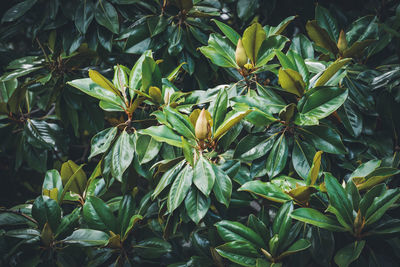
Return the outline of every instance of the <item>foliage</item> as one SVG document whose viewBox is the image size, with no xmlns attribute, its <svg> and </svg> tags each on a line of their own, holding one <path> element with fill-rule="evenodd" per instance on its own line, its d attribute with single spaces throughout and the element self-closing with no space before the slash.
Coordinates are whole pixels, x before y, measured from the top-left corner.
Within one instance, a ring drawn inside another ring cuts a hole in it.
<svg viewBox="0 0 400 267">
<path fill-rule="evenodd" d="M 396 114 L 400 107 L 399 86 L 399 49 L 400 5 L 394 1 L 372 1 L 363 8 L 346 10 L 346 5 L 312 5 L 283 1 L 246 0 L 230 1 L 187 0 L 161 1 L 111 0 L 59 1 L 23 0 L 8 3 L 2 14 L 0 56 L 3 67 L 0 74 L 0 166 L 5 190 L 21 195 L 5 198 L 6 207 L 0 208 L 0 264 L 6 266 L 132 266 L 356 266 L 397 266 L 399 246 L 400 220 L 398 214 L 400 194 L 398 181 L 400 160 L 398 137 L 400 121 Z M 290 5 L 299 13 L 291 14 L 280 5 Z"/>
</svg>

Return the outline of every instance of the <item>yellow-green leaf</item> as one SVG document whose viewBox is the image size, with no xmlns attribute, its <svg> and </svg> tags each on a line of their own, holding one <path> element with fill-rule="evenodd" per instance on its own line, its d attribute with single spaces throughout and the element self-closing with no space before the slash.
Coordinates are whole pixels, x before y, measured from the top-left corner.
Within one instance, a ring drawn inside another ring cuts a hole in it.
<svg viewBox="0 0 400 267">
<path fill-rule="evenodd" d="M 307 182 L 311 185 L 314 185 L 318 177 L 319 172 L 320 170 L 321 162 L 321 158 L 323 151 L 317 151 L 315 155 L 313 161 L 311 169 L 307 178 Z"/>
<path fill-rule="evenodd" d="M 298 72 L 291 69 L 285 69 L 285 70 L 281 68 L 279 71 L 279 84 L 280 82 L 282 88 L 289 92 L 294 94 L 300 97 L 304 94 L 305 88 L 305 83 L 302 78 L 302 77 Z"/>
<path fill-rule="evenodd" d="M 354 43 L 353 43 L 351 47 L 343 51 L 343 57 L 356 57 L 360 55 L 368 45 L 375 41 L 376 40 L 370 39 L 365 39 L 367 40 L 357 41 Z"/>
<path fill-rule="evenodd" d="M 224 121 L 222 123 L 218 128 L 215 133 L 213 137 L 214 140 L 218 140 L 221 137 L 235 125 L 240 122 L 243 118 L 249 114 L 253 110 L 248 110 L 246 111 L 238 112 Z"/>
<path fill-rule="evenodd" d="M 306 203 L 309 201 L 311 194 L 317 192 L 317 189 L 311 186 L 300 186 L 287 192 L 286 193 L 299 203 L 305 204 Z"/>
<path fill-rule="evenodd" d="M 161 92 L 159 88 L 154 86 L 151 86 L 149 89 L 149 95 L 153 101 L 154 102 L 160 104 L 162 101 L 162 96 Z"/>
<path fill-rule="evenodd" d="M 254 23 L 244 31 L 242 42 L 247 55 L 255 66 L 257 55 L 261 46 L 263 42 L 266 38 L 266 34 L 264 30 L 260 24 L 256 22 L 257 23 Z"/>
<path fill-rule="evenodd" d="M 58 201 L 58 189 L 56 188 L 52 188 L 54 189 L 43 189 L 43 195 L 47 196 L 56 201 Z"/>
<path fill-rule="evenodd" d="M 109 91 L 114 93 L 119 96 L 121 96 L 121 94 L 117 88 L 115 88 L 115 87 L 111 81 L 110 81 L 98 72 L 90 69 L 89 72 L 89 76 L 91 80 L 103 88 L 109 90 Z"/>
<path fill-rule="evenodd" d="M 331 52 L 335 55 L 338 53 L 338 49 L 336 44 L 330 37 L 326 30 L 322 28 L 318 25 L 316 20 L 312 20 L 314 21 L 308 21 L 306 25 L 306 30 L 309 36 L 316 44 L 317 45 L 326 49 Z"/>
<path fill-rule="evenodd" d="M 333 76 L 346 64 L 352 60 L 349 58 L 345 58 L 347 59 L 339 59 L 334 62 L 330 65 L 329 66 L 318 79 L 315 84 L 314 87 L 321 86 L 325 85 L 329 80 L 332 76 Z"/>
</svg>

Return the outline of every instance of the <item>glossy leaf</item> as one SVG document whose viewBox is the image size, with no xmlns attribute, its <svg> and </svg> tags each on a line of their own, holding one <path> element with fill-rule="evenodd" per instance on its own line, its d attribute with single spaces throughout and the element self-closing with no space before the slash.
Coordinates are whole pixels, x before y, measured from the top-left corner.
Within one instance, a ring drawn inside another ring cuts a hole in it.
<svg viewBox="0 0 400 267">
<path fill-rule="evenodd" d="M 245 191 L 250 192 L 267 199 L 275 202 L 279 202 L 282 203 L 292 199 L 292 198 L 283 192 L 282 192 L 281 188 L 271 183 L 265 182 L 263 182 L 259 180 L 254 180 L 256 181 L 251 181 L 246 183 L 239 188 L 238 191 Z"/>
<path fill-rule="evenodd" d="M 201 221 L 206 214 L 211 204 L 211 202 L 210 198 L 204 195 L 198 190 L 195 188 L 193 186 L 187 195 L 185 201 L 185 207 L 189 217 L 191 218 L 191 220 L 197 224 Z"/>
<path fill-rule="evenodd" d="M 91 152 L 89 156 L 89 160 L 95 156 L 103 153 L 107 151 L 107 150 L 110 146 L 116 135 L 118 130 L 117 127 L 113 127 L 104 130 L 96 134 L 91 140 Z"/>
<path fill-rule="evenodd" d="M 83 217 L 85 221 L 91 229 L 93 229 L 107 232 L 112 230 L 115 234 L 117 231 L 117 221 L 112 212 L 110 208 L 99 198 L 94 196 L 91 196 L 87 198 L 83 207 Z"/>
<path fill-rule="evenodd" d="M 325 215 L 314 209 L 310 208 L 298 208 L 300 209 L 296 209 L 291 213 L 291 217 L 297 220 L 322 228 L 326 229 L 331 231 L 338 232 L 346 231 L 346 229 L 341 226 L 337 221 Z"/>
<path fill-rule="evenodd" d="M 282 134 L 275 142 L 268 156 L 266 165 L 267 173 L 270 179 L 274 177 L 280 173 L 284 168 L 286 164 L 288 155 L 288 146 L 286 138 L 284 134 Z"/>
<path fill-rule="evenodd" d="M 365 240 L 360 240 L 362 241 L 357 241 L 353 243 L 351 243 L 340 249 L 335 255 L 334 260 L 336 264 L 340 267 L 347 267 L 354 261 L 359 257 L 365 245 Z"/>
<path fill-rule="evenodd" d="M 290 69 L 282 69 L 282 67 L 279 71 L 279 82 L 281 85 L 283 89 L 300 97 L 304 94 L 305 88 L 305 84 L 302 77 L 297 71 Z"/>
<path fill-rule="evenodd" d="M 129 134 L 125 131 L 123 131 L 115 142 L 112 149 L 111 153 L 112 157 L 111 164 L 111 173 L 116 180 L 122 181 L 122 175 L 127 169 L 130 165 L 132 161 L 134 156 L 135 146 L 135 139 L 136 139 L 134 134 Z"/>
<path fill-rule="evenodd" d="M 254 66 L 256 63 L 257 56 L 261 46 L 266 37 L 266 33 L 265 32 L 260 24 L 256 22 L 257 23 L 254 23 L 244 31 L 242 41 L 247 55 L 250 59 L 252 62 Z"/>
<path fill-rule="evenodd" d="M 221 170 L 219 166 L 212 164 L 212 167 L 216 178 L 214 184 L 213 191 L 217 201 L 223 204 L 227 207 L 228 207 L 230 202 L 232 191 L 232 183 L 230 178 L 225 172 Z"/>
<path fill-rule="evenodd" d="M 204 195 L 208 197 L 212 189 L 213 189 L 216 178 L 216 174 L 214 173 L 214 169 L 212 165 L 206 158 L 201 155 L 200 155 L 194 167 L 193 180 L 193 182 L 196 186 Z"/>
<path fill-rule="evenodd" d="M 62 241 L 66 243 L 74 244 L 78 244 L 84 246 L 103 246 L 107 244 L 109 237 L 109 236 L 106 232 L 90 229 L 78 229 L 73 232 L 72 235 L 69 236 L 63 240 Z"/>
<path fill-rule="evenodd" d="M 168 211 L 172 213 L 175 209 L 179 207 L 179 206 L 185 198 L 192 184 L 193 176 L 193 170 L 191 166 L 190 165 L 186 165 L 186 166 L 176 177 L 174 181 L 171 186 L 170 191 L 168 195 L 167 203 Z"/>
<path fill-rule="evenodd" d="M 224 241 L 226 242 L 239 241 L 243 241 L 248 243 L 254 246 L 260 248 L 265 247 L 265 243 L 258 234 L 251 229 L 242 224 L 238 222 L 224 220 L 215 224 L 219 234 Z"/>
</svg>

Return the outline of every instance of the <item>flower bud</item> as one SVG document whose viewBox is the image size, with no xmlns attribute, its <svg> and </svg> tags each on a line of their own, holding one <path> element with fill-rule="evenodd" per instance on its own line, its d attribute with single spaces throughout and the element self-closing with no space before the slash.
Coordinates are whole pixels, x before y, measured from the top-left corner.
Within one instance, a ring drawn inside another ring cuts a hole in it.
<svg viewBox="0 0 400 267">
<path fill-rule="evenodd" d="M 339 50 L 341 53 L 345 50 L 347 49 L 348 44 L 346 39 L 346 35 L 344 31 L 342 30 L 341 30 L 338 41 L 337 46 Z"/>
<path fill-rule="evenodd" d="M 237 45 L 235 56 L 236 62 L 240 68 L 243 68 L 248 61 L 248 57 L 247 56 L 241 39 L 239 39 Z"/>
<path fill-rule="evenodd" d="M 199 115 L 199 116 L 196 122 L 195 129 L 195 133 L 196 137 L 200 140 L 203 140 L 207 138 L 208 134 L 208 129 L 209 127 L 207 118 L 206 114 L 206 110 L 203 108 Z"/>
</svg>

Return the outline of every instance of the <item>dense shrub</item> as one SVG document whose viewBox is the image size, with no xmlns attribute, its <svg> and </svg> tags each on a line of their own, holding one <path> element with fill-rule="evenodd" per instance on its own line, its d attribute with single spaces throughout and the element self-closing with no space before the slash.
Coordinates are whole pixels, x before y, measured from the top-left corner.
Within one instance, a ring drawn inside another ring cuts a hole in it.
<svg viewBox="0 0 400 267">
<path fill-rule="evenodd" d="M 396 1 L 322 1 L 314 6 L 312 2 L 248 0 L 229 1 L 189 0 L 162 1 L 112 0 L 58 1 L 24 0 L 7 2 L 2 12 L 0 46 L 0 167 L 2 183 L 0 215 L 0 264 L 6 266 L 258 266 L 398 266 L 400 246 L 399 187 L 400 162 L 398 136 L 400 132 L 399 50 L 400 6 Z"/>
</svg>

